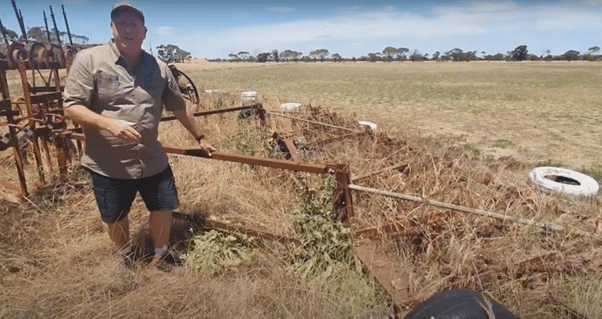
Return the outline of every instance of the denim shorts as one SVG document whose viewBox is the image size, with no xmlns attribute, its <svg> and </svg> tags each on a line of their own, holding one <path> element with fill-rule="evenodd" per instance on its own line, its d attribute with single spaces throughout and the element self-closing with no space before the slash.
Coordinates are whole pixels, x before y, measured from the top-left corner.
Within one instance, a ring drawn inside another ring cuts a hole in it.
<svg viewBox="0 0 602 319">
<path fill-rule="evenodd" d="M 96 199 L 101 215 L 101 219 L 106 223 L 115 223 L 127 217 L 131 206 L 138 192 L 139 192 L 146 206 L 149 211 L 171 211 L 177 209 L 179 205 L 178 196 L 172 171 L 169 164 L 166 169 L 160 173 L 149 177 L 137 179 L 118 179 L 112 178 L 90 171 Z"/>
</svg>

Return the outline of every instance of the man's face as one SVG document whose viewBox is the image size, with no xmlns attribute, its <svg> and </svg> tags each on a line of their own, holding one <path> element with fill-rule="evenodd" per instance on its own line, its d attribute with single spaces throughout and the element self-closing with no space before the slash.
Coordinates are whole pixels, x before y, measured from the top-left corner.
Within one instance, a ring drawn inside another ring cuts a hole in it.
<svg viewBox="0 0 602 319">
<path fill-rule="evenodd" d="M 141 20 L 133 14 L 126 11 L 116 16 L 111 22 L 111 26 L 114 42 L 118 49 L 123 54 L 135 57 L 140 53 L 143 41 L 144 41 L 147 29 L 146 28 Z"/>
</svg>

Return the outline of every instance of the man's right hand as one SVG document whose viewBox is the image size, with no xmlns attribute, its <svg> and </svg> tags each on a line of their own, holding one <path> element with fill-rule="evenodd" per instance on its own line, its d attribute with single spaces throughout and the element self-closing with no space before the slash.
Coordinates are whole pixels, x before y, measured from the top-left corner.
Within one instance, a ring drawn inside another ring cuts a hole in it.
<svg viewBox="0 0 602 319">
<path fill-rule="evenodd" d="M 124 141 L 129 142 L 140 142 L 141 138 L 141 134 L 136 130 L 136 123 L 131 122 L 123 120 L 115 119 L 108 119 L 104 129 L 109 132 L 116 137 Z"/>
</svg>

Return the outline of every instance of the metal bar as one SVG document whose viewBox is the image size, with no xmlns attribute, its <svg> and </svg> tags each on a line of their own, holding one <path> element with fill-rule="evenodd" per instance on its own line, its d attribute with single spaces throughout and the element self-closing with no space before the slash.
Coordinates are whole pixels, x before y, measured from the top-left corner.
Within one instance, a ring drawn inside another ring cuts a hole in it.
<svg viewBox="0 0 602 319">
<path fill-rule="evenodd" d="M 355 130 L 344 127 L 334 125 L 325 123 L 308 120 L 306 119 L 298 118 L 274 112 L 266 111 L 266 114 L 274 115 L 277 116 L 287 118 L 294 120 L 305 122 L 318 125 L 334 128 L 336 129 L 348 131 L 356 133 L 362 133 L 362 131 Z"/>
<path fill-rule="evenodd" d="M 405 200 L 417 202 L 433 206 L 467 213 L 499 219 L 541 228 L 545 230 L 563 231 L 566 229 L 561 226 L 553 224 L 538 222 L 525 218 L 481 210 L 432 200 L 426 199 L 421 197 L 413 196 L 381 190 L 354 185 L 349 185 L 349 189 L 395 198 Z"/>
<path fill-rule="evenodd" d="M 10 44 L 8 40 L 8 36 L 6 30 L 3 25 L 0 19 L 0 31 L 7 46 L 7 50 Z"/>
<path fill-rule="evenodd" d="M 24 39 L 27 40 L 27 33 L 26 33 L 23 21 L 22 16 L 20 13 L 20 10 L 17 8 L 15 0 L 11 0 L 19 25 Z"/>
<path fill-rule="evenodd" d="M 369 239 L 363 239 L 356 242 L 354 254 L 373 275 L 376 279 L 392 297 L 396 315 L 398 315 L 406 311 L 411 303 L 415 301 L 412 292 L 411 281 L 409 275 L 398 263 L 388 256 L 378 250 L 374 242 Z"/>
<path fill-rule="evenodd" d="M 318 174 L 334 173 L 334 165 L 320 164 L 313 164 L 294 162 L 286 160 L 272 159 L 253 156 L 221 153 L 219 152 L 215 152 L 210 155 L 202 149 L 182 149 L 164 146 L 163 149 L 166 153 L 176 154 L 192 156 L 232 162 L 276 168 L 297 171 L 301 171 L 309 173 Z"/>
<path fill-rule="evenodd" d="M 36 129 L 36 121 L 34 120 L 34 116 L 31 101 L 31 95 L 29 91 L 29 84 L 27 81 L 27 70 L 23 61 L 17 60 L 17 65 L 20 75 L 23 92 L 23 96 L 25 103 L 29 119 L 29 126 L 34 133 Z M 31 138 L 34 151 L 34 155 L 38 168 L 38 172 L 41 183 L 44 184 L 46 183 L 43 167 L 42 157 L 38 142 L 37 136 L 35 135 Z"/>
<path fill-rule="evenodd" d="M 66 26 L 68 37 L 69 37 L 70 45 L 73 45 L 72 38 L 69 27 L 67 17 L 64 6 L 65 5 L 61 4 L 62 8 L 62 10 Z"/>
<path fill-rule="evenodd" d="M 350 168 L 348 164 L 338 164 L 335 171 L 335 175 L 336 185 L 334 189 L 332 198 L 334 211 L 337 213 L 337 219 L 343 222 L 345 226 L 350 227 L 352 226 L 353 218 L 354 217 L 353 204 L 351 193 L 348 186 L 350 183 Z"/>
<path fill-rule="evenodd" d="M 56 22 L 52 7 L 50 6 L 49 5 L 52 21 L 53 19 L 54 29 L 55 27 L 55 32 L 59 46 L 63 47 L 62 46 L 62 43 L 60 37 L 59 31 Z"/>
<path fill-rule="evenodd" d="M 237 111 L 256 108 L 254 109 L 259 109 L 263 108 L 261 104 L 255 104 L 255 105 L 236 107 L 230 108 L 220 109 L 205 111 L 199 111 L 192 114 L 196 117 L 203 116 L 207 116 L 211 115 Z M 175 120 L 178 119 L 174 116 L 167 116 L 160 118 L 162 122 Z"/>
<path fill-rule="evenodd" d="M 44 20 L 46 29 L 47 39 L 48 37 L 48 42 L 50 43 L 52 42 L 51 39 L 50 33 L 47 21 L 47 17 L 45 11 L 43 11 Z"/>
<path fill-rule="evenodd" d="M 371 176 L 380 174 L 385 172 L 389 170 L 393 170 L 401 168 L 404 168 L 408 166 L 407 164 L 399 164 L 397 165 L 396 165 L 388 167 L 372 172 L 362 175 L 355 177 L 351 179 L 351 182 L 355 182 L 357 181 Z"/>
</svg>

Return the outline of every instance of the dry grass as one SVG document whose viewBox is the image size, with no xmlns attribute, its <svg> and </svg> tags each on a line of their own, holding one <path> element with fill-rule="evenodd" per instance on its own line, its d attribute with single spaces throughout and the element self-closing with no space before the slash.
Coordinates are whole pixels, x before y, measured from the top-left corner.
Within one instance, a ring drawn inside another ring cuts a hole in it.
<svg viewBox="0 0 602 319">
<path fill-rule="evenodd" d="M 356 271 L 351 265 L 334 276 L 309 281 L 290 271 L 290 257 L 296 247 L 267 244 L 250 267 L 216 277 L 200 275 L 184 267 L 167 275 L 144 265 L 130 271 L 118 262 L 103 231 L 86 175 L 74 167 L 70 184 L 51 183 L 20 205 L 5 200 L 0 209 L 0 317 L 49 317 L 72 318 L 86 317 L 299 318 L 385 318 L 391 311 L 391 301 L 371 277 Z M 203 94 L 203 104 L 210 108 L 237 105 L 240 90 L 255 89 L 261 92 L 264 105 L 275 112 L 281 102 L 299 101 L 306 104 L 295 116 L 358 130 L 356 119 L 373 119 L 386 129 L 372 136 L 348 139 L 318 148 L 299 149 L 305 161 L 320 163 L 350 163 L 353 177 L 398 164 L 406 165 L 359 181 L 360 185 L 421 196 L 436 200 L 559 224 L 565 227 L 600 235 L 602 202 L 597 198 L 586 199 L 541 194 L 525 180 L 524 173 L 539 160 L 516 148 L 521 157 L 491 157 L 478 146 L 456 136 L 431 137 L 413 132 L 425 120 L 415 110 L 413 120 L 370 109 L 389 105 L 424 107 L 425 114 L 438 114 L 429 102 L 444 86 L 454 87 L 446 98 L 454 101 L 453 94 L 464 94 L 449 111 L 464 107 L 469 99 L 487 101 L 491 92 L 482 88 L 493 85 L 508 106 L 528 104 L 524 96 L 507 97 L 512 86 L 554 91 L 551 81 L 530 79 L 519 85 L 507 80 L 530 68 L 543 72 L 538 65 L 480 66 L 498 75 L 476 74 L 491 77 L 488 84 L 458 70 L 456 64 L 442 64 L 440 71 L 406 62 L 403 81 L 416 85 L 411 90 L 393 82 L 400 75 L 377 64 L 328 66 L 329 73 L 343 72 L 321 80 L 311 78 L 312 72 L 325 77 L 325 73 L 312 64 L 212 68 L 199 71 L 189 64 L 181 69 L 195 79 L 200 88 L 220 88 L 219 94 Z M 422 229 L 421 235 L 410 237 L 383 236 L 378 244 L 410 274 L 417 302 L 447 287 L 473 288 L 490 294 L 522 318 L 600 318 L 602 254 L 599 238 L 579 236 L 571 233 L 551 233 L 532 228 L 373 195 L 353 193 L 356 216 L 355 230 L 392 223 Z M 305 199 L 291 173 L 258 167 L 177 156 L 170 156 L 180 194 L 181 211 L 206 213 L 213 218 L 290 236 L 298 236 L 294 214 Z M 266 130 L 254 119 L 237 122 L 235 113 L 198 120 L 211 141 L 225 152 L 253 152 L 259 156 L 269 156 L 271 130 L 290 133 L 303 145 L 341 135 L 342 131 L 271 116 Z M 194 147 L 193 139 L 176 123 L 163 123 L 159 137 L 166 146 Z M 327 194 L 323 177 L 299 174 L 295 177 L 318 197 Z M 139 198 L 132 208 L 133 233 L 145 234 L 147 213 Z M 544 71 L 562 73 L 566 79 L 588 72 L 579 65 Z M 584 101 L 590 98 L 557 84 L 558 96 Z M 429 96 L 421 82 L 427 75 L 440 79 Z M 478 120 L 491 121 L 500 111 L 484 109 Z M 504 139 L 516 146 L 523 142 L 499 133 L 498 144 L 508 146 Z M 463 116 L 446 113 L 431 120 L 442 123 Z M 14 174 L 10 161 L 0 166 L 3 176 Z M 372 85 L 379 94 L 351 94 Z M 36 180 L 35 172 L 29 167 L 28 181 Z M 565 162 L 563 153 L 549 160 Z M 347 106 L 351 112 L 330 113 L 330 109 L 344 110 Z M 325 108 L 308 108 L 310 102 Z M 383 80 L 375 85 L 370 77 Z M 521 114 L 533 115 L 535 108 Z M 342 104 L 337 97 L 349 99 Z M 389 98 L 395 102 L 377 102 Z M 520 119 L 520 114 L 507 114 Z"/>
</svg>

